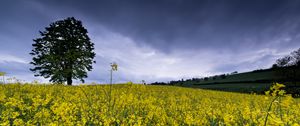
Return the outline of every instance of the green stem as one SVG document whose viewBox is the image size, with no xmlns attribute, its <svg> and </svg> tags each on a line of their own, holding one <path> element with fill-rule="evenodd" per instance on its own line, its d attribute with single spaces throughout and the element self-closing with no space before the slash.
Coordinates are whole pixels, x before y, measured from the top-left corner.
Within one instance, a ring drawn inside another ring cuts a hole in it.
<svg viewBox="0 0 300 126">
<path fill-rule="evenodd" d="M 265 119 L 264 126 L 268 125 L 267 124 L 267 122 L 269 114 L 270 111 L 273 103 L 278 97 L 279 99 L 279 96 L 278 96 L 274 98 L 270 104 L 268 109 L 266 118 Z"/>
</svg>

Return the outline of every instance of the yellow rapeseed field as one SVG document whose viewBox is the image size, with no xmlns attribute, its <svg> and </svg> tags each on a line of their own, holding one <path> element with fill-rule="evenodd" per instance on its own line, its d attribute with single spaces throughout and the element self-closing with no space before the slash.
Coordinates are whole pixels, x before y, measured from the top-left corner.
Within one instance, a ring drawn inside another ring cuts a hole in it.
<svg viewBox="0 0 300 126">
<path fill-rule="evenodd" d="M 75 86 L 51 85 L 13 84 L 0 85 L 0 125 L 106 125 L 153 125 L 157 126 L 174 125 L 251 125 L 279 125 L 290 125 L 299 126 L 300 122 L 300 103 L 299 99 L 295 99 L 288 95 L 283 95 L 284 92 L 279 92 L 280 96 L 245 94 L 215 91 L 169 86 L 150 86 L 134 84 L 113 85 L 111 88 L 109 85 L 87 86 L 89 85 Z"/>
</svg>

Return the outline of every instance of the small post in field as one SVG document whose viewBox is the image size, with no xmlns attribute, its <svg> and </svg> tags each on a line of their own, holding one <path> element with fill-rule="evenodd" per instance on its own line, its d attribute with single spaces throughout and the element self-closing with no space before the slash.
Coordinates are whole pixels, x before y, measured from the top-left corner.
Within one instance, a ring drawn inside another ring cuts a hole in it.
<svg viewBox="0 0 300 126">
<path fill-rule="evenodd" d="M 117 71 L 117 69 L 118 65 L 114 62 L 115 63 L 111 63 L 111 68 L 110 73 L 111 71 L 110 78 L 110 84 L 112 84 L 112 77 L 113 71 Z"/>
<path fill-rule="evenodd" d="M 5 83 L 5 77 L 6 73 L 4 72 L 0 72 L 0 76 L 2 76 L 2 81 L 4 85 Z"/>
</svg>

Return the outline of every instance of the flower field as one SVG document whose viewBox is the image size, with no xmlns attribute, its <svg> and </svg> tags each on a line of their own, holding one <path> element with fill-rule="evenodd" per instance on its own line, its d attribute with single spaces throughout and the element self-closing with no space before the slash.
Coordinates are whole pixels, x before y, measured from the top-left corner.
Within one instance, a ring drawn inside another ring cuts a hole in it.
<svg viewBox="0 0 300 126">
<path fill-rule="evenodd" d="M 300 100 L 291 97 L 287 95 L 281 97 L 250 94 L 244 94 L 206 90 L 167 86 L 150 86 L 133 84 L 113 85 L 114 86 L 104 85 L 94 86 L 90 85 L 74 86 L 52 85 L 9 84 L 7 85 L 0 85 L 0 125 L 291 125 L 298 126 L 300 123 Z"/>
</svg>

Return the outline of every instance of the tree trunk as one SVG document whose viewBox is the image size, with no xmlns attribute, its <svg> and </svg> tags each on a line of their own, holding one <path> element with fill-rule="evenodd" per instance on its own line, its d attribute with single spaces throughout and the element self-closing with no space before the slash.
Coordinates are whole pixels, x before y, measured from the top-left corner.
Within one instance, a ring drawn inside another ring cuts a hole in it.
<svg viewBox="0 0 300 126">
<path fill-rule="evenodd" d="M 72 76 L 68 76 L 70 77 L 67 77 L 67 85 L 72 85 Z"/>
<path fill-rule="evenodd" d="M 72 66 L 73 62 L 70 61 L 67 67 L 67 73 L 68 71 L 67 76 L 67 85 L 72 85 L 72 71 L 73 67 Z"/>
</svg>

